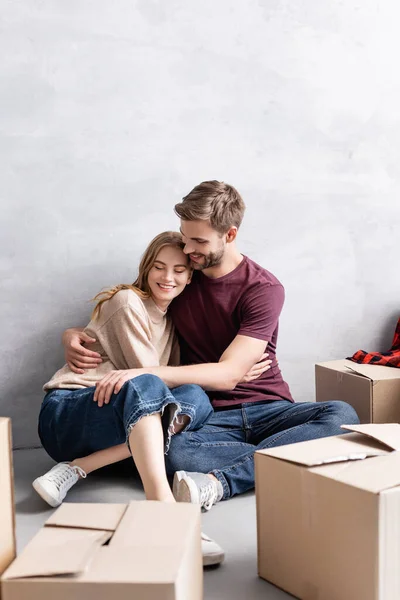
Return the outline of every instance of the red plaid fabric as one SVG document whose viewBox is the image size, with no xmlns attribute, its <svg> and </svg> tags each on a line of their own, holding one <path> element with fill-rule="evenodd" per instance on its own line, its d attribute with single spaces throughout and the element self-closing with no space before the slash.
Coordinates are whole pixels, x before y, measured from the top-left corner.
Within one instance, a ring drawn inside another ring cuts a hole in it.
<svg viewBox="0 0 400 600">
<path fill-rule="evenodd" d="M 358 363 L 364 363 L 388 366 L 400 368 L 400 317 L 399 319 L 396 328 L 391 348 L 388 352 L 378 353 L 380 352 L 374 352 L 368 353 L 361 350 L 357 351 L 352 357 L 348 357 L 348 359 Z"/>
</svg>

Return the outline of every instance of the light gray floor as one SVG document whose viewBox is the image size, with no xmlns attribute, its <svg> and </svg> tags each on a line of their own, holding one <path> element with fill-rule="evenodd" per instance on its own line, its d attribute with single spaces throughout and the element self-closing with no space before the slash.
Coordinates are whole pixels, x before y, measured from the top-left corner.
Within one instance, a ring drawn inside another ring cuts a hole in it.
<svg viewBox="0 0 400 600">
<path fill-rule="evenodd" d="M 250 493 L 218 504 L 210 512 L 203 515 L 203 530 L 225 548 L 226 556 L 225 563 L 219 568 L 205 571 L 205 600 L 227 599 L 232 600 L 288 600 L 293 597 L 257 577 L 256 544 L 256 519 L 254 494 Z M 53 510 L 38 497 L 31 486 L 32 480 L 55 464 L 44 451 L 40 450 L 20 450 L 14 452 L 15 497 L 16 507 L 17 545 L 19 552 L 41 527 Z M 127 473 L 111 473 L 93 474 L 86 480 L 78 483 L 67 496 L 66 501 L 73 502 L 126 502 L 137 499 L 144 499 L 144 494 L 138 482 Z"/>
</svg>

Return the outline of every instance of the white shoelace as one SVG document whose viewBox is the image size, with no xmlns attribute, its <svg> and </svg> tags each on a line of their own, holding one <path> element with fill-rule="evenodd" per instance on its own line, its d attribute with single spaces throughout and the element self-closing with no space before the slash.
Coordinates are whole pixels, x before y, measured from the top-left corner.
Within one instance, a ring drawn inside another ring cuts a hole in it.
<svg viewBox="0 0 400 600">
<path fill-rule="evenodd" d="M 218 496 L 216 486 L 212 480 L 210 483 L 205 484 L 201 486 L 200 491 L 200 502 L 201 506 L 203 506 L 206 511 L 209 511 L 213 505 L 217 500 Z"/>
<path fill-rule="evenodd" d="M 57 469 L 52 472 L 48 474 L 48 479 L 52 481 L 56 486 L 59 491 L 62 492 L 72 484 L 76 482 L 78 477 L 86 478 L 87 476 L 84 470 L 77 466 L 71 466 L 67 463 L 60 463 L 64 466 L 58 465 Z"/>
</svg>

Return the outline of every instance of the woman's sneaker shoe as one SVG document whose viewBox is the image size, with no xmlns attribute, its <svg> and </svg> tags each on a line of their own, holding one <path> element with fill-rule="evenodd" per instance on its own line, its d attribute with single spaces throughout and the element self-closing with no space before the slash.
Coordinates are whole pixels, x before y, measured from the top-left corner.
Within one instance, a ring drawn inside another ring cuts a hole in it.
<svg viewBox="0 0 400 600">
<path fill-rule="evenodd" d="M 56 465 L 49 471 L 45 475 L 41 476 L 34 480 L 33 487 L 37 492 L 50 506 L 55 507 L 59 506 L 72 486 L 78 481 L 80 477 L 86 478 L 87 476 L 84 470 L 77 466 L 72 466 L 66 462 L 61 462 Z"/>
<path fill-rule="evenodd" d="M 201 541 L 203 561 L 203 566 L 207 566 L 218 565 L 222 563 L 224 559 L 224 552 L 222 548 L 214 541 L 205 534 L 203 532 L 201 535 Z"/>
<path fill-rule="evenodd" d="M 200 504 L 204 510 L 209 511 L 213 505 L 222 499 L 223 493 L 222 484 L 218 481 L 203 473 L 181 471 L 177 471 L 174 476 L 173 485 L 173 494 L 177 502 L 186 502 Z"/>
</svg>

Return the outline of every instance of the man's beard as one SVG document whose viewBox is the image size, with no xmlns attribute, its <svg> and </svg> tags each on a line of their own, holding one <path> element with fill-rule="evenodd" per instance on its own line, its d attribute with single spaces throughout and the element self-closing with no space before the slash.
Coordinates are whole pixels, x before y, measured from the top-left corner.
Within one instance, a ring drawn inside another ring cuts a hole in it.
<svg viewBox="0 0 400 600">
<path fill-rule="evenodd" d="M 204 259 L 203 263 L 198 263 L 193 261 L 189 261 L 191 266 L 194 270 L 202 270 L 217 266 L 221 264 L 224 254 L 224 248 L 222 247 L 219 251 L 215 252 L 211 252 L 206 255 L 202 255 Z"/>
</svg>

